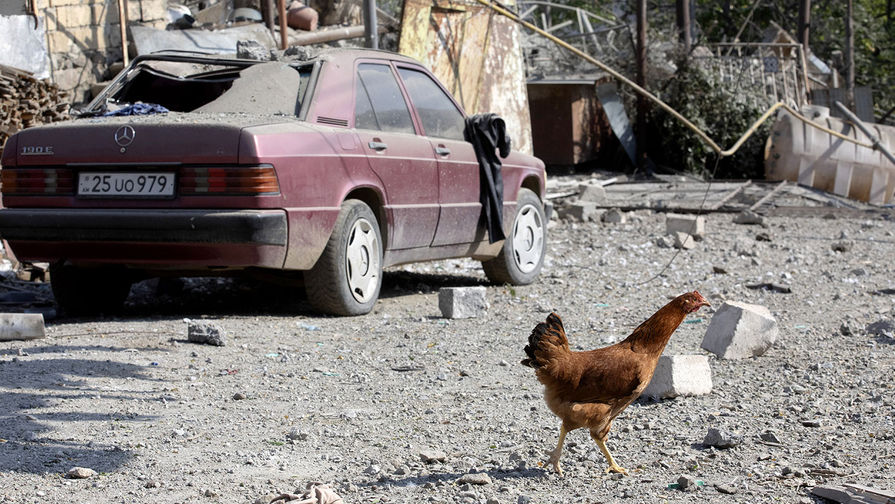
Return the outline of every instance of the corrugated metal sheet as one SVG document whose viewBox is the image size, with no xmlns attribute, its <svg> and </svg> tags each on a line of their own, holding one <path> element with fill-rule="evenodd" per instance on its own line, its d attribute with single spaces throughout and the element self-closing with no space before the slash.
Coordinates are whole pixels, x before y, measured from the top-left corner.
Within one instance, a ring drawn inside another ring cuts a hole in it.
<svg viewBox="0 0 895 504">
<path fill-rule="evenodd" d="M 445 0 L 405 0 L 399 52 L 420 60 L 442 81 L 469 114 L 495 112 L 505 120 L 516 150 L 532 154 L 531 128 L 523 65 L 520 28 L 517 24 L 476 3 Z"/>
</svg>

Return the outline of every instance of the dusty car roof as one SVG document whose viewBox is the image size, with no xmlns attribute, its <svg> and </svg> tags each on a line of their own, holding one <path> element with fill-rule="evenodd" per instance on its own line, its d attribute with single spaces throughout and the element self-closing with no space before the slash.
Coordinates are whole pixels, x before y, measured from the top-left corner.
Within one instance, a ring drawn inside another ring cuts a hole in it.
<svg viewBox="0 0 895 504">
<path fill-rule="evenodd" d="M 407 56 L 397 53 L 378 49 L 356 48 L 327 48 L 319 51 L 308 60 L 321 59 L 329 61 L 352 61 L 362 58 L 380 58 L 420 65 L 420 62 Z"/>
</svg>

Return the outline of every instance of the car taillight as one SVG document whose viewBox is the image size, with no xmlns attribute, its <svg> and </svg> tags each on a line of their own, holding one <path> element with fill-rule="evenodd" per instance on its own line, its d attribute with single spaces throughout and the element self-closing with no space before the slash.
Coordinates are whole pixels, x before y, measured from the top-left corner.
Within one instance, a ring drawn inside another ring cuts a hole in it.
<svg viewBox="0 0 895 504">
<path fill-rule="evenodd" d="M 280 192 L 275 170 L 272 166 L 255 166 L 251 167 L 181 167 L 179 185 L 180 194 L 217 194 L 240 195 L 275 194 Z"/>
<path fill-rule="evenodd" d="M 73 193 L 73 174 L 71 169 L 59 168 L 37 169 L 21 169 L 5 168 L 0 171 L 0 189 L 4 195 L 68 195 Z"/>
</svg>

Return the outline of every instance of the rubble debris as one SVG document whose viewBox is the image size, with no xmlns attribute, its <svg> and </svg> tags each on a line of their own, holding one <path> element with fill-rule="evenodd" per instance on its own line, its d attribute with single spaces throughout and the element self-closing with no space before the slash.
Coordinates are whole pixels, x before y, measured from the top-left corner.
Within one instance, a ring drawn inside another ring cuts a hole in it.
<svg viewBox="0 0 895 504">
<path fill-rule="evenodd" d="M 833 502 L 845 504 L 890 504 L 895 502 L 895 492 L 854 484 L 847 483 L 843 485 L 817 486 L 812 489 L 811 493 L 816 496 Z"/>
<path fill-rule="evenodd" d="M 0 313 L 0 341 L 23 340 L 29 340 L 42 338 L 46 337 L 44 318 L 43 313 Z"/>
<path fill-rule="evenodd" d="M 764 225 L 764 217 L 752 211 L 747 209 L 742 211 L 734 217 L 733 222 L 737 224 L 752 225 Z"/>
<path fill-rule="evenodd" d="M 344 504 L 344 500 L 327 485 L 315 483 L 310 483 L 304 493 L 299 494 L 299 489 L 294 493 L 285 493 L 278 496 L 269 501 L 272 504 L 277 501 L 290 502 L 293 504 Z"/>
<path fill-rule="evenodd" d="M 489 485 L 493 482 L 490 477 L 487 473 L 469 473 L 462 476 L 457 480 L 457 484 L 484 485 Z"/>
<path fill-rule="evenodd" d="M 657 364 L 652 380 L 642 393 L 643 397 L 672 398 L 679 396 L 702 395 L 710 393 L 713 387 L 710 368 L 707 356 L 701 355 L 676 355 L 672 356 L 662 355 Z"/>
<path fill-rule="evenodd" d="M 224 336 L 216 325 L 206 322 L 188 321 L 188 341 L 196 343 L 207 344 L 217 346 L 225 346 L 225 340 Z"/>
<path fill-rule="evenodd" d="M 237 58 L 244 59 L 250 59 L 260 61 L 266 61 L 271 60 L 271 50 L 255 40 L 239 40 L 236 44 L 237 49 L 236 54 Z"/>
<path fill-rule="evenodd" d="M 779 330 L 777 323 L 767 308 L 763 306 L 729 301 L 725 301 L 713 316 L 702 342 L 701 347 L 717 355 L 723 359 L 739 359 L 763 355 L 773 344 L 777 338 Z"/>
<path fill-rule="evenodd" d="M 46 80 L 38 80 L 32 73 L 4 65 L 0 65 L 0 156 L 8 137 L 20 130 L 39 124 L 49 123 L 68 119 L 71 99 L 70 93 L 61 90 L 54 84 Z"/>
<path fill-rule="evenodd" d="M 710 428 L 703 441 L 703 445 L 710 446 L 717 448 L 726 449 L 734 447 L 738 445 L 742 442 L 743 436 L 732 432 L 715 428 Z"/>
<path fill-rule="evenodd" d="M 443 316 L 450 319 L 473 318 L 484 315 L 489 307 L 486 297 L 486 288 L 482 286 L 475 287 L 447 287 L 439 289 L 439 308 Z"/>
<path fill-rule="evenodd" d="M 757 290 L 761 289 L 781 293 L 791 293 L 792 291 L 791 287 L 787 285 L 770 282 L 771 283 L 764 283 L 746 284 L 745 287 L 753 290 Z"/>
<path fill-rule="evenodd" d="M 447 457 L 446 453 L 441 451 L 431 450 L 423 450 L 419 452 L 420 458 L 423 462 L 428 464 L 433 463 L 440 463 L 445 461 Z"/>
<path fill-rule="evenodd" d="M 583 222 L 594 220 L 597 214 L 596 207 L 596 203 L 584 201 L 578 201 L 580 202 L 573 203 L 563 209 L 562 216 L 576 221 Z"/>
</svg>

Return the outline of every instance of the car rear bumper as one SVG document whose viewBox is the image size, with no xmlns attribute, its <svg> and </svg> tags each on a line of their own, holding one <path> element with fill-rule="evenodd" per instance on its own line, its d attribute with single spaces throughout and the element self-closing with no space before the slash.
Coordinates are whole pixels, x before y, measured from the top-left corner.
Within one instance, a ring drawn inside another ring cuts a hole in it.
<svg viewBox="0 0 895 504">
<path fill-rule="evenodd" d="M 283 246 L 287 244 L 287 226 L 286 213 L 281 210 L 142 210 L 50 209 L 2 209 L 0 213 L 0 236 L 9 241 L 23 240 L 89 242 L 106 241 L 120 242 L 249 244 Z"/>
<path fill-rule="evenodd" d="M 199 270 L 207 268 L 283 267 L 287 251 L 288 231 L 286 212 L 282 210 L 170 210 L 146 209 L 111 210 L 83 209 L 13 209 L 0 209 L 0 236 L 7 241 L 18 259 L 28 261 L 55 261 L 64 259 L 82 263 L 122 264 L 140 268 L 166 267 Z"/>
</svg>

